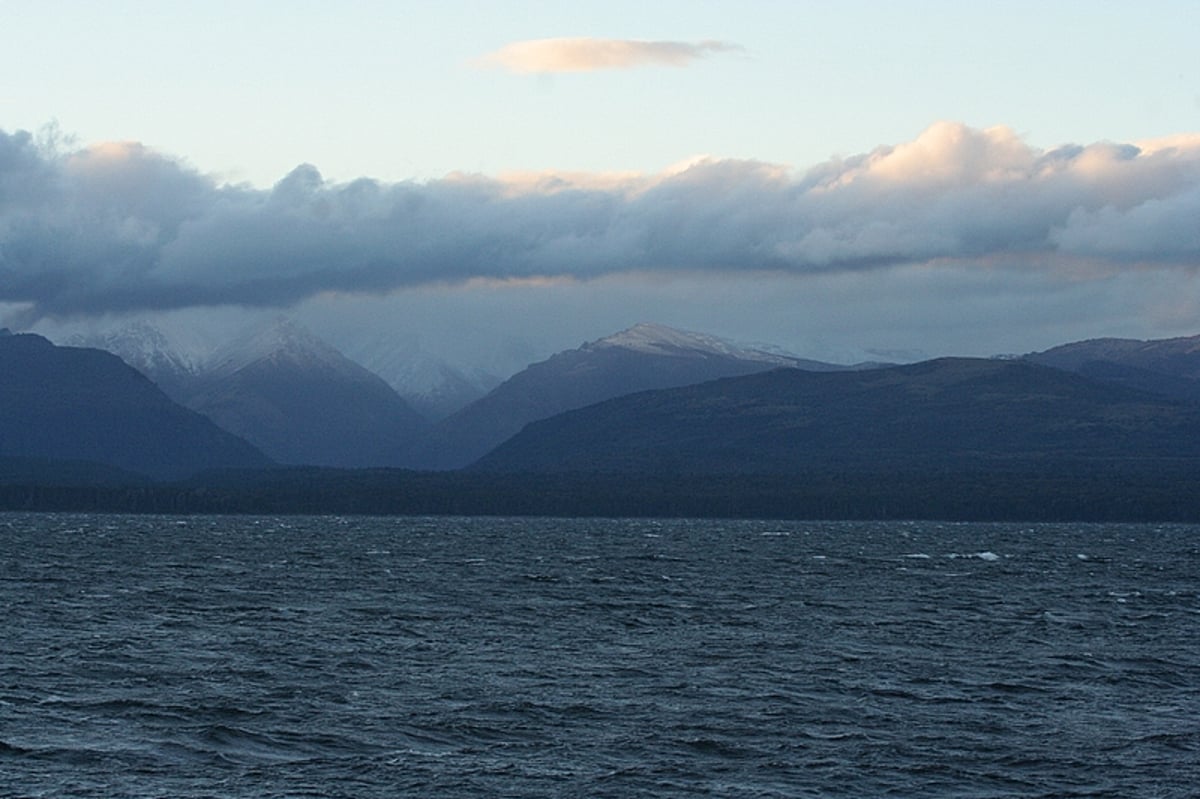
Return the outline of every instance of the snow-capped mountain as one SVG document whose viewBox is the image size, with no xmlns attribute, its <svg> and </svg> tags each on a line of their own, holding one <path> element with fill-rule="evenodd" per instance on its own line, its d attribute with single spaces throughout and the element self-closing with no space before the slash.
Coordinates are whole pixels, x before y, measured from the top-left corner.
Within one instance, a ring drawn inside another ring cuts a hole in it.
<svg viewBox="0 0 1200 799">
<path fill-rule="evenodd" d="M 1120 384 L 1159 395 L 1191 401 L 1200 401 L 1200 335 L 1170 339 L 1144 340 L 1112 338 L 1094 339 L 1061 345 L 1045 351 L 1024 356 L 1030 361 L 1078 373 L 1094 379 Z"/>
<path fill-rule="evenodd" d="M 805 368 L 811 371 L 826 371 L 841 370 L 847 367 L 812 360 L 802 359 L 777 350 L 737 344 L 718 337 L 697 332 L 685 331 L 654 323 L 639 323 L 627 329 L 581 346 L 580 350 L 593 351 L 614 348 L 640 354 L 692 358 L 726 357 L 742 361 L 755 362 L 782 367 Z"/>
<path fill-rule="evenodd" d="M 221 426 L 246 438 L 280 463 L 349 467 L 396 466 L 403 450 L 428 423 L 382 379 L 293 322 L 281 318 L 269 326 L 254 330 L 222 347 L 192 385 L 186 401 L 189 406 L 209 416 Z"/>
<path fill-rule="evenodd" d="M 503 380 L 485 371 L 478 370 L 468 373 L 442 362 L 429 362 L 415 365 L 423 372 L 428 373 L 431 377 L 419 377 L 408 382 L 404 379 L 407 375 L 395 377 L 390 383 L 417 410 L 430 420 L 436 421 L 447 417 L 485 395 Z"/>
<path fill-rule="evenodd" d="M 414 468 L 453 469 L 468 465 L 531 422 L 615 397 L 644 390 L 676 387 L 783 367 L 800 368 L 815 371 L 830 371 L 848 368 L 736 345 L 712 336 L 682 331 L 656 324 L 640 324 L 613 335 L 558 354 L 524 369 L 483 397 L 435 425 L 411 450 L 406 464 Z"/>
<path fill-rule="evenodd" d="M 425 417 L 435 421 L 446 417 L 483 396 L 503 380 L 483 369 L 465 369 L 456 367 L 422 350 L 418 342 L 398 342 L 391 337 L 378 337 L 355 346 L 347 352 L 353 359 L 381 377 Z"/>
<path fill-rule="evenodd" d="M 1200 408 L 1021 360 L 943 358 L 904 366 L 825 373 L 783 369 L 668 390 L 639 392 L 531 424 L 479 461 L 477 469 L 528 475 L 592 474 L 659 477 L 665 474 L 788 477 L 801 484 L 817 476 L 863 474 L 880 483 L 880 476 L 979 474 L 979 469 L 999 475 L 1028 474 L 1051 485 L 1055 506 L 1076 491 L 1057 486 L 1058 476 L 1116 474 L 1138 462 L 1130 474 L 1144 474 L 1145 464 L 1160 464 L 1163 477 L 1200 459 Z"/>
<path fill-rule="evenodd" d="M 137 320 L 120 327 L 91 335 L 75 334 L 63 342 L 70 346 L 100 349 L 116 355 L 152 380 L 169 396 L 180 401 L 193 379 L 204 370 L 205 356 L 201 353 L 183 347 L 160 329 L 144 321 Z"/>
<path fill-rule="evenodd" d="M 184 347 L 161 330 L 141 320 L 100 334 L 72 337 L 67 343 L 110 351 L 153 380 L 169 397 L 207 416 L 224 429 L 241 436 L 280 463 L 348 467 L 393 466 L 399 464 L 401 452 L 429 423 L 384 381 L 296 323 L 282 317 L 237 336 L 209 354 Z"/>
<path fill-rule="evenodd" d="M 1100 362 L 1114 363 L 1192 379 L 1200 378 L 1200 335 L 1196 336 L 1154 340 L 1144 340 L 1111 338 L 1093 339 L 1061 345 L 1026 357 L 1040 363 L 1077 371 L 1086 364 Z"/>
<path fill-rule="evenodd" d="M 267 325 L 252 329 L 218 349 L 209 359 L 203 371 L 210 377 L 222 377 L 266 363 L 281 365 L 285 364 L 313 371 L 323 371 L 350 376 L 361 375 L 366 369 L 350 360 L 336 349 L 290 319 L 280 317 Z"/>
</svg>

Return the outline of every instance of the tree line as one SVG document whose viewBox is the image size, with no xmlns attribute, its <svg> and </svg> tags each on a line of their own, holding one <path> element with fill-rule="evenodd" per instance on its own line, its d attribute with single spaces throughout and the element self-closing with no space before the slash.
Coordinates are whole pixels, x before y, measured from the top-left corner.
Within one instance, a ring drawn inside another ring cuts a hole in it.
<svg viewBox="0 0 1200 799">
<path fill-rule="evenodd" d="M 1063 521 L 1200 522 L 1200 474 L 1191 463 L 1104 463 L 1034 468 L 893 470 L 813 470 L 787 475 L 712 475 L 502 474 L 384 470 L 277 469 L 210 473 L 184 482 L 76 485 L 11 481 L 0 484 L 0 510 L 183 514 L 306 514 L 764 518 L 852 520 L 915 519 L 971 521 Z"/>
</svg>

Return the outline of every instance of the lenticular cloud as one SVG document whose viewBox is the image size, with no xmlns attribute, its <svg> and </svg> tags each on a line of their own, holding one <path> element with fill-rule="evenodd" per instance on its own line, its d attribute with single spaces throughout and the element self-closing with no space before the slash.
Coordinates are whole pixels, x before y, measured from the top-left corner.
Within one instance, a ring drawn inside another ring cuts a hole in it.
<svg viewBox="0 0 1200 799">
<path fill-rule="evenodd" d="M 137 143 L 104 144 L 66 153 L 43 151 L 28 133 L 0 133 L 0 301 L 32 318 L 219 305 L 286 306 L 323 292 L 377 294 L 412 286 L 486 280 L 589 279 L 605 275 L 680 272 L 811 274 L 918 264 L 1054 270 L 1086 277 L 1089 266 L 1112 269 L 1200 266 L 1200 135 L 1132 144 L 1066 145 L 1046 150 L 1032 147 L 1007 128 L 974 129 L 957 123 L 937 123 L 915 140 L 803 169 L 752 161 L 703 159 L 654 175 L 452 175 L 430 182 L 326 181 L 315 167 L 302 164 L 269 190 L 220 184 L 178 161 Z"/>
<path fill-rule="evenodd" d="M 712 40 L 699 42 L 616 40 L 618 39 L 576 38 L 554 38 L 514 42 L 480 59 L 479 65 L 497 67 L 519 74 L 586 72 L 610 69 L 624 69 L 647 66 L 684 66 L 715 53 L 738 51 L 743 49 L 734 44 Z"/>
</svg>

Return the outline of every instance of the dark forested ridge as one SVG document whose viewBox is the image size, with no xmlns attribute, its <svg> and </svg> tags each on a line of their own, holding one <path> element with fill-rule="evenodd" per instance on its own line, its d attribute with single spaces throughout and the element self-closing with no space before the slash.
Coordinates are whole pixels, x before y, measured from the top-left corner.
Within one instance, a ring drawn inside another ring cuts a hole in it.
<svg viewBox="0 0 1200 799">
<path fill-rule="evenodd" d="M 1148 341 L 1110 338 L 1090 340 L 1061 345 L 1045 351 L 1024 356 L 1030 361 L 1078 373 L 1098 381 L 1123 385 L 1151 393 L 1192 402 L 1200 401 L 1200 335 Z"/>
<path fill-rule="evenodd" d="M 579 474 L 504 474 L 378 470 L 277 469 L 211 473 L 178 483 L 28 482 L 9 476 L 0 482 L 0 510 L 159 513 L 438 515 L 775 518 L 812 519 L 905 519 L 1057 521 L 1151 521 L 1200 522 L 1200 473 L 1191 459 L 1154 461 L 1046 462 L 1037 469 L 1026 463 L 1006 469 L 995 463 L 985 470 L 927 468 L 905 471 L 824 469 L 785 475 L 736 475 L 638 476 Z"/>
<path fill-rule="evenodd" d="M 215 467 L 268 466 L 271 461 L 247 442 L 218 427 L 209 419 L 174 402 L 147 378 L 112 354 L 93 349 L 56 346 L 36 335 L 0 335 L 0 457 L 52 461 L 89 461 L 162 479 L 174 479 Z"/>
<path fill-rule="evenodd" d="M 479 461 L 475 469 L 501 472 L 651 474 L 738 474 L 781 475 L 821 471 L 885 469 L 896 474 L 927 474 L 931 469 L 971 472 L 1010 471 L 1014 463 L 1037 473 L 1056 460 L 1104 463 L 1114 460 L 1200 459 L 1200 407 L 1020 360 L 941 359 L 911 365 L 863 371 L 822 373 L 785 369 L 675 389 L 629 395 L 534 423 Z"/>
</svg>

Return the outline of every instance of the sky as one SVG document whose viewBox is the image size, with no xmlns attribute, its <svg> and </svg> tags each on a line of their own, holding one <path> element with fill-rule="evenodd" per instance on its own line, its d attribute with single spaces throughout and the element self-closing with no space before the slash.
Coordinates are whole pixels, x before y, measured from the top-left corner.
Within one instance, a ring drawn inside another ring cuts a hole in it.
<svg viewBox="0 0 1200 799">
<path fill-rule="evenodd" d="M 292 315 L 352 355 L 389 344 L 462 366 L 502 372 L 645 320 L 841 361 L 1025 352 L 1098 335 L 1150 338 L 1200 334 L 1200 59 L 1194 54 L 1200 3 L 723 2 L 126 2 L 0 1 L 0 325 L 54 334 L 142 317 L 210 337 L 266 315 Z"/>
</svg>

